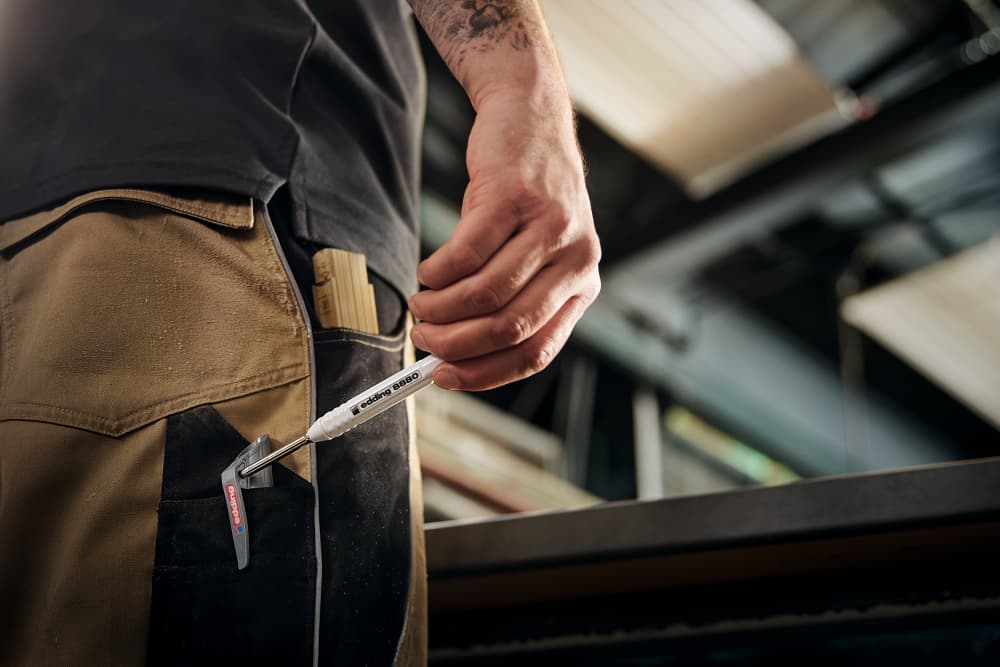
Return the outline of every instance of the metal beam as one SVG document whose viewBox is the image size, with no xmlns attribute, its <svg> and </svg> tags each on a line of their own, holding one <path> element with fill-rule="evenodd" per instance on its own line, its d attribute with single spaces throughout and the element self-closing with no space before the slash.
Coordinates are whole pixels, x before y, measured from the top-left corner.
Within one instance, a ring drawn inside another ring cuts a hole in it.
<svg viewBox="0 0 1000 667">
<path fill-rule="evenodd" d="M 645 227 L 627 235 L 628 247 L 607 248 L 606 258 L 616 259 L 636 252 L 626 260 L 615 262 L 607 276 L 612 281 L 646 275 L 685 276 L 740 244 L 784 226 L 836 188 L 892 160 L 973 125 L 995 123 L 1000 114 L 1000 56 L 994 56 L 957 71 L 886 108 L 869 121 L 856 123 L 768 166 L 732 186 L 696 204 L 669 211 L 670 223 Z"/>
<path fill-rule="evenodd" d="M 757 544 L 790 543 L 836 535 L 862 535 L 923 526 L 957 525 L 969 521 L 1000 521 L 1000 457 L 972 462 L 956 463 L 875 474 L 854 475 L 776 486 L 643 502 L 618 502 L 584 509 L 507 518 L 489 518 L 470 522 L 433 524 L 426 528 L 429 579 L 444 581 L 466 576 L 529 570 L 669 554 L 700 552 Z M 481 602 L 470 599 L 465 602 L 472 606 Z"/>
</svg>

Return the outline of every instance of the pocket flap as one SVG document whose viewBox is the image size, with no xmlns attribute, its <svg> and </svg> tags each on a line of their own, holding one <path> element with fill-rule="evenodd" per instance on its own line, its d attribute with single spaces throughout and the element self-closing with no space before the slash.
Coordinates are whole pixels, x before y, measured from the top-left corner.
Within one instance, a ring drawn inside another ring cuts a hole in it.
<svg viewBox="0 0 1000 667">
<path fill-rule="evenodd" d="M 116 436 L 197 405 L 218 403 L 293 382 L 309 375 L 308 335 L 296 299 L 264 220 L 265 210 L 249 197 L 232 200 L 179 200 L 177 193 L 118 190 L 98 193 L 31 221 L 15 221 L 21 242 L 0 259 L 0 419 L 30 419 Z M 257 220 L 243 219 L 244 208 Z M 250 229 L 229 229 L 233 223 Z"/>
<path fill-rule="evenodd" d="M 60 222 L 73 211 L 92 203 L 105 200 L 125 200 L 145 203 L 202 221 L 236 229 L 252 229 L 254 219 L 252 198 L 248 196 L 212 193 L 199 190 L 182 191 L 178 190 L 167 191 L 126 188 L 118 188 L 93 191 L 76 197 L 56 207 L 0 224 L 0 253 L 4 253 L 40 233 L 50 226 Z"/>
</svg>

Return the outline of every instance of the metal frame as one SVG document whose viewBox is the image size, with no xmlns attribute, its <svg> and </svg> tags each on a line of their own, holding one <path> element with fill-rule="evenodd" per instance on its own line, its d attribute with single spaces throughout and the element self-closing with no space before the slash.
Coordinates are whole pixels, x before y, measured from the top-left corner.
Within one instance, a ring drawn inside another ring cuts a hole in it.
<svg viewBox="0 0 1000 667">
<path fill-rule="evenodd" d="M 884 664 L 886 652 L 906 664 L 991 664 L 1000 651 L 1000 491 L 1000 458 L 874 474 L 848 476 L 773 487 L 657 501 L 616 503 L 577 511 L 428 526 L 427 539 L 430 580 L 430 664 L 502 665 L 769 664 Z"/>
<path fill-rule="evenodd" d="M 975 124 L 992 123 L 1000 111 L 1000 57 L 995 56 L 963 68 L 881 110 L 870 121 L 858 122 L 770 165 L 705 200 L 671 210 L 669 223 L 632 230 L 622 245 L 605 245 L 606 262 L 614 263 L 612 270 L 631 268 L 632 262 L 646 258 L 671 267 L 676 274 L 687 274 L 739 242 L 792 221 L 796 215 L 841 184 L 942 137 Z"/>
<path fill-rule="evenodd" d="M 841 536 L 860 535 L 975 522 L 1000 521 L 1000 457 L 886 472 L 833 477 L 790 484 L 644 502 L 632 501 L 609 503 L 585 509 L 427 525 L 428 570 L 433 592 L 436 582 L 458 581 L 465 577 L 500 574 L 686 553 L 697 553 L 737 547 L 787 543 Z"/>
</svg>

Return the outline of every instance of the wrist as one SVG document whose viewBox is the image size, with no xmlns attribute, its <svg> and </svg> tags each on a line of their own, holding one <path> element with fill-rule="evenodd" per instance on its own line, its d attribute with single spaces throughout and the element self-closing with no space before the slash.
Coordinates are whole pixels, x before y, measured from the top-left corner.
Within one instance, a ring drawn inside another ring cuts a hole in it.
<svg viewBox="0 0 1000 667">
<path fill-rule="evenodd" d="M 565 87 L 561 85 L 520 86 L 498 85 L 483 92 L 475 109 L 481 122 L 491 124 L 495 123 L 518 130 L 508 135 L 508 139 L 514 144 L 522 144 L 530 137 L 537 139 L 544 138 L 553 147 L 566 147 L 578 155 L 575 120 L 571 101 Z"/>
<path fill-rule="evenodd" d="M 497 86 L 482 95 L 476 108 L 477 117 L 494 122 L 500 122 L 520 130 L 515 134 L 525 137 L 531 135 L 547 136 L 553 139 L 567 140 L 576 143 L 575 119 L 571 101 L 564 89 L 547 86 L 529 87 L 507 86 Z"/>
<path fill-rule="evenodd" d="M 478 71 L 486 76 L 477 76 L 475 81 L 469 81 L 465 89 L 476 112 L 482 112 L 483 107 L 516 103 L 527 104 L 534 108 L 571 113 L 568 91 L 562 73 L 557 64 L 537 53 L 528 52 L 490 64 L 489 68 Z"/>
</svg>

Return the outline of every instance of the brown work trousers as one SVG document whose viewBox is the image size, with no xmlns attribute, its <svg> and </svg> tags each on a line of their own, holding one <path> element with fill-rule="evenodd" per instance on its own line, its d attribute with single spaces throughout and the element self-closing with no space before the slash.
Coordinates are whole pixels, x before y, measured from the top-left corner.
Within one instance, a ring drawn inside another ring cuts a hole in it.
<svg viewBox="0 0 1000 667">
<path fill-rule="evenodd" d="M 246 490 L 251 565 L 238 571 L 219 474 L 246 444 L 264 432 L 281 444 L 303 433 L 312 418 L 404 363 L 405 322 L 384 336 L 343 330 L 313 331 L 265 206 L 246 197 L 187 191 L 116 189 L 88 193 L 34 215 L 0 224 L 0 665 L 97 665 L 198 664 L 223 660 L 237 664 L 424 664 L 426 660 L 426 596 L 419 477 L 408 410 L 395 408 L 335 442 L 302 449 L 275 469 L 273 488 Z"/>
</svg>

